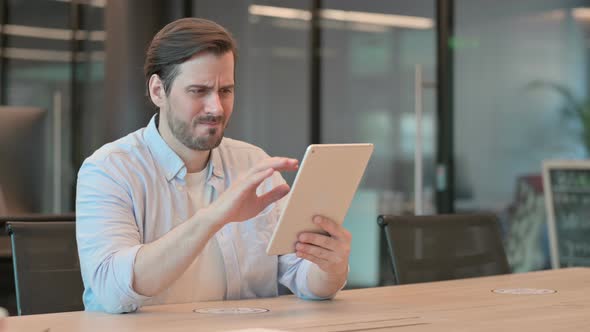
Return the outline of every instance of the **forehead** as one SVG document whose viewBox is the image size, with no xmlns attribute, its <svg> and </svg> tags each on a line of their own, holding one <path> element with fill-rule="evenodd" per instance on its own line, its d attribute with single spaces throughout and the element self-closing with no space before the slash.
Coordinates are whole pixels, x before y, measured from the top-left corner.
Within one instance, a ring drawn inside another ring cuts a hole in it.
<svg viewBox="0 0 590 332">
<path fill-rule="evenodd" d="M 227 52 L 223 54 L 219 55 L 209 52 L 204 52 L 196 55 L 179 65 L 179 69 L 178 78 L 184 81 L 188 80 L 191 81 L 207 81 L 211 80 L 215 81 L 220 80 L 225 83 L 232 83 L 234 76 L 234 57 L 232 52 Z"/>
</svg>

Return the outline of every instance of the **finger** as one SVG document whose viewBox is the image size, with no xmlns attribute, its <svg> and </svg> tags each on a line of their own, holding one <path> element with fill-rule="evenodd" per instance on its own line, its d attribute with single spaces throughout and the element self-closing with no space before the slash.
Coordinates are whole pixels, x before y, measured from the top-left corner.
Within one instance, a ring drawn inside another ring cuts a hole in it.
<svg viewBox="0 0 590 332">
<path fill-rule="evenodd" d="M 325 271 L 329 269 L 330 263 L 326 260 L 307 253 L 299 251 L 297 251 L 296 254 L 297 257 L 305 259 L 319 266 L 320 268 L 321 269 Z"/>
<path fill-rule="evenodd" d="M 298 242 L 295 247 L 297 252 L 301 252 L 315 257 L 319 259 L 322 259 L 332 264 L 337 264 L 341 263 L 344 259 L 339 256 L 337 252 L 326 249 L 312 245 Z"/>
<path fill-rule="evenodd" d="M 271 157 L 273 158 L 268 158 L 262 161 L 256 165 L 252 168 L 252 173 L 257 173 L 263 171 L 267 169 L 272 168 L 278 171 L 293 171 L 297 170 L 298 166 L 298 160 L 289 158 L 279 157 Z"/>
<path fill-rule="evenodd" d="M 333 237 L 337 239 L 341 239 L 343 240 L 350 241 L 352 237 L 349 231 L 339 224 L 328 218 L 320 216 L 314 216 L 313 223 L 321 227 L 325 231 Z"/>
<path fill-rule="evenodd" d="M 275 170 L 281 172 L 294 172 L 298 170 L 299 168 L 298 162 L 294 164 L 290 163 L 289 163 L 283 167 L 276 167 Z"/>
<path fill-rule="evenodd" d="M 339 244 L 337 240 L 329 236 L 313 233 L 303 233 L 298 236 L 298 240 L 303 243 L 306 243 L 334 251 L 337 250 Z"/>
<path fill-rule="evenodd" d="M 290 190 L 290 188 L 288 184 L 281 184 L 274 188 L 270 191 L 260 196 L 259 197 L 259 203 L 264 207 L 265 207 L 278 200 L 284 197 Z"/>
<path fill-rule="evenodd" d="M 245 188 L 246 190 L 251 189 L 255 190 L 263 181 L 272 176 L 275 171 L 272 167 L 263 171 L 256 173 L 250 175 L 245 178 L 244 182 Z"/>
</svg>

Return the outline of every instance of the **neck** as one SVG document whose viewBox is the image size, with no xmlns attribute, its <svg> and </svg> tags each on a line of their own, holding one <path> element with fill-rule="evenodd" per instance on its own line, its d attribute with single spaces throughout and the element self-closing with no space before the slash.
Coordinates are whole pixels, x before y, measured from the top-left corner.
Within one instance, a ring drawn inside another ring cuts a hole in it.
<svg viewBox="0 0 590 332">
<path fill-rule="evenodd" d="M 187 173 L 193 173 L 202 171 L 206 166 L 208 162 L 211 151 L 209 150 L 195 150 L 188 148 L 174 137 L 167 124 L 159 118 L 158 130 L 162 138 L 167 144 L 183 161 L 187 169 Z"/>
<path fill-rule="evenodd" d="M 182 153 L 174 149 L 174 150 L 180 157 L 183 161 L 187 169 L 187 173 L 195 173 L 204 170 L 209 160 L 210 155 L 211 151 L 209 150 L 201 151 L 197 151 L 189 149 L 185 147 L 181 144 L 184 150 L 188 150 L 184 153 Z"/>
</svg>

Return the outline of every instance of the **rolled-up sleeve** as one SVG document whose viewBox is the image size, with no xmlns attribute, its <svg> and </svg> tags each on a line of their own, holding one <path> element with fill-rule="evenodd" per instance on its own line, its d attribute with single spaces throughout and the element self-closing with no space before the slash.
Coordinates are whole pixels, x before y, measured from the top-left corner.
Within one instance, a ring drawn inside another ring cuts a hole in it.
<svg viewBox="0 0 590 332">
<path fill-rule="evenodd" d="M 308 300 L 322 300 L 331 299 L 334 295 L 326 297 L 320 297 L 314 294 L 309 290 L 307 277 L 308 279 L 309 270 L 312 263 L 311 262 L 300 258 L 293 254 L 289 254 L 285 255 L 279 256 L 279 282 L 293 292 L 297 297 Z"/>
<path fill-rule="evenodd" d="M 76 200 L 76 231 L 81 270 L 84 283 L 84 302 L 86 310 L 103 311 L 114 313 L 132 312 L 138 309 L 149 297 L 143 296 L 133 290 L 133 267 L 136 255 L 142 245 L 138 228 L 134 215 L 131 192 L 121 178 L 117 178 L 117 171 L 107 170 L 95 162 L 87 160 L 80 169 L 78 176 Z"/>
</svg>

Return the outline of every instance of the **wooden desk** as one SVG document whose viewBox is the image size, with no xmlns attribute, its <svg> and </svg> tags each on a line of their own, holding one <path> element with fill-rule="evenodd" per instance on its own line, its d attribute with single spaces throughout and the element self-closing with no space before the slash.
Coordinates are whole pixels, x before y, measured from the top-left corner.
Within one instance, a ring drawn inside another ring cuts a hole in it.
<svg viewBox="0 0 590 332">
<path fill-rule="evenodd" d="M 399 286 L 342 291 L 334 301 L 313 302 L 300 300 L 292 296 L 266 299 L 200 303 L 147 307 L 136 313 L 120 315 L 112 315 L 100 313 L 80 312 L 14 317 L 7 318 L 8 331 L 58 332 L 85 331 L 212 331 L 252 328 L 262 328 L 298 331 L 407 331 L 570 331 L 588 331 L 590 327 L 590 268 L 576 268 L 532 273 Z M 192 312 L 193 309 L 206 307 L 247 307 L 268 308 L 270 312 L 255 314 L 200 314 Z M 500 288 L 528 288 L 557 290 L 554 294 L 532 295 L 499 294 L 491 291 Z"/>
</svg>

